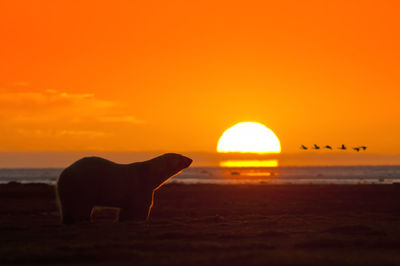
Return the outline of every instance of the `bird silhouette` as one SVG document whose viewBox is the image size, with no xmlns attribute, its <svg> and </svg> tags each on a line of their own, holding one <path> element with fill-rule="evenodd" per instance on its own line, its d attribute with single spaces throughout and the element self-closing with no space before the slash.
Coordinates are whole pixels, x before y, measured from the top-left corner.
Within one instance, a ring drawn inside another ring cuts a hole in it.
<svg viewBox="0 0 400 266">
<path fill-rule="evenodd" d="M 332 147 L 330 145 L 326 145 L 325 148 L 331 150 L 332 150 Z"/>
<path fill-rule="evenodd" d="M 347 149 L 345 145 L 343 144 L 342 143 L 341 147 L 340 147 L 337 149 L 346 150 Z"/>
<path fill-rule="evenodd" d="M 302 145 L 301 144 L 301 149 L 306 150 L 308 149 L 306 146 Z"/>
<path fill-rule="evenodd" d="M 353 151 L 354 150 L 358 152 L 360 151 L 360 147 L 353 147 Z"/>
<path fill-rule="evenodd" d="M 364 150 L 364 151 L 368 148 L 365 146 L 361 146 L 360 148 Z"/>
<path fill-rule="evenodd" d="M 314 144 L 313 149 L 319 150 L 320 148 L 318 145 Z"/>
</svg>

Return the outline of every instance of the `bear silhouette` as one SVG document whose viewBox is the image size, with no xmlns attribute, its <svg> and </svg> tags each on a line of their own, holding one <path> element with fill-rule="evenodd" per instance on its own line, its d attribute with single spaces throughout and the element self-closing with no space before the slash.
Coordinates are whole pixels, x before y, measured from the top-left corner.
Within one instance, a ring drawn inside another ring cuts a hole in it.
<svg viewBox="0 0 400 266">
<path fill-rule="evenodd" d="M 189 167 L 192 162 L 190 158 L 174 153 L 168 153 L 147 161 L 128 164 L 118 164 L 108 160 L 98 157 L 86 157 L 77 161 L 70 166 L 63 170 L 57 182 L 57 196 L 61 215 L 61 219 L 64 224 L 72 224 L 77 222 L 90 220 L 90 214 L 94 206 L 109 206 L 121 208 L 119 221 L 134 220 L 144 220 L 148 219 L 153 203 L 154 192 L 168 180 L 185 168 Z"/>
</svg>

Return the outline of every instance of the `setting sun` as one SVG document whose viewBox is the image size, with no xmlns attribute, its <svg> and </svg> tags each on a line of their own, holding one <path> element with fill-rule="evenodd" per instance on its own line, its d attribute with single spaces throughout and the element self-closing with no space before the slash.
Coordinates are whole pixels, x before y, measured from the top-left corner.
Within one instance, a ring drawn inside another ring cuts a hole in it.
<svg viewBox="0 0 400 266">
<path fill-rule="evenodd" d="M 218 142 L 217 151 L 225 153 L 230 152 L 253 153 L 280 153 L 281 149 L 279 140 L 275 134 L 269 129 L 265 126 L 259 123 L 255 122 L 241 122 L 231 127 L 224 132 L 220 138 Z"/>
</svg>

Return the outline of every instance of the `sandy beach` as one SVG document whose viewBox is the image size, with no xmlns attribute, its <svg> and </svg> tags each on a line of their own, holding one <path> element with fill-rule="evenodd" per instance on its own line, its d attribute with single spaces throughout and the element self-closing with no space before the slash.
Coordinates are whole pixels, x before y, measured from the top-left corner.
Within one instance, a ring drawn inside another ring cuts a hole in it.
<svg viewBox="0 0 400 266">
<path fill-rule="evenodd" d="M 191 185 L 169 184 L 156 191 L 155 203 L 149 222 L 127 222 L 114 224 L 105 222 L 67 226 L 60 225 L 54 193 L 54 187 L 42 184 L 14 184 L 0 185 L 0 260 L 2 264 L 20 263 L 37 264 L 82 264 L 99 263 L 106 264 L 129 263 L 137 265 L 400 265 L 400 186 L 394 185 Z"/>
</svg>

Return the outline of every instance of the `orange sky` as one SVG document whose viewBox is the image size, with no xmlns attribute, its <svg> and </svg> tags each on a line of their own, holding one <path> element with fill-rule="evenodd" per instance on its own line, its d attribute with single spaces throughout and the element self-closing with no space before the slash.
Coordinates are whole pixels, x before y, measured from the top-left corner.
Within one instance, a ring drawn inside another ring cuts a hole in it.
<svg viewBox="0 0 400 266">
<path fill-rule="evenodd" d="M 3 1 L 0 5 L 0 132 L 1 138 L 0 151 L 215 151 L 218 139 L 225 129 L 241 121 L 258 121 L 273 130 L 280 139 L 283 153 L 298 152 L 301 143 L 368 145 L 373 153 L 397 154 L 400 149 L 399 97 L 400 74 L 399 5 L 396 1 L 322 1 L 208 1 L 116 1 Z"/>
</svg>

